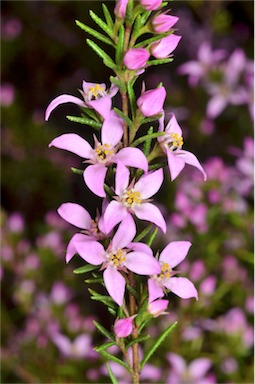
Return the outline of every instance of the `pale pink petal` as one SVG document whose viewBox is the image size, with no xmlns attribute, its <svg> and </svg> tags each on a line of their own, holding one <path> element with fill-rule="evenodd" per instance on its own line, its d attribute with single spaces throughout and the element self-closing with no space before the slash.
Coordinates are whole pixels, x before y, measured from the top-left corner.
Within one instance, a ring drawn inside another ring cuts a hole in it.
<svg viewBox="0 0 255 384">
<path fill-rule="evenodd" d="M 212 365 L 212 361 L 210 359 L 206 358 L 198 358 L 191 362 L 188 369 L 191 377 L 192 377 L 192 379 L 196 381 L 197 380 L 203 378 Z"/>
<path fill-rule="evenodd" d="M 91 348 L 90 336 L 87 334 L 82 334 L 78 336 L 77 336 L 73 343 L 73 346 L 76 356 L 84 356 L 84 357 L 90 352 Z"/>
<path fill-rule="evenodd" d="M 151 278 L 149 279 L 148 280 L 148 287 L 149 299 L 149 303 L 153 302 L 156 299 L 160 298 L 164 296 L 164 292 L 163 290 L 155 279 Z"/>
<path fill-rule="evenodd" d="M 72 258 L 76 253 L 77 255 L 77 250 L 75 244 L 76 241 L 86 241 L 87 239 L 91 239 L 91 238 L 85 235 L 78 233 L 71 238 L 71 239 L 67 247 L 66 254 L 66 263 L 68 263 Z"/>
<path fill-rule="evenodd" d="M 163 171 L 164 170 L 160 169 L 149 173 L 142 176 L 135 185 L 134 188 L 135 190 L 140 192 L 142 196 L 143 199 L 146 199 L 152 196 L 156 193 L 157 193 L 161 186 L 163 181 Z"/>
<path fill-rule="evenodd" d="M 107 171 L 107 167 L 102 164 L 95 164 L 87 167 L 84 172 L 83 177 L 84 175 L 84 180 L 89 189 L 95 194 L 100 197 L 106 197 L 106 194 L 104 190 L 104 184 L 105 178 Z"/>
<path fill-rule="evenodd" d="M 72 353 L 72 344 L 68 337 L 64 335 L 57 333 L 53 333 L 51 336 L 51 338 L 54 343 L 65 356 L 70 356 Z"/>
<path fill-rule="evenodd" d="M 207 176 L 203 168 L 199 162 L 196 156 L 192 153 L 188 151 L 184 150 L 177 150 L 176 153 L 175 158 L 180 158 L 187 164 L 191 165 L 195 167 L 203 174 L 204 180 L 208 179 L 207 178 Z"/>
<path fill-rule="evenodd" d="M 129 249 L 131 249 L 136 252 L 140 252 L 145 253 L 150 256 L 153 256 L 153 252 L 152 250 L 147 244 L 139 242 L 131 242 L 128 246 Z"/>
<path fill-rule="evenodd" d="M 184 374 L 184 373 L 186 370 L 186 363 L 185 361 L 180 355 L 172 353 L 169 353 L 167 356 L 168 361 L 171 363 L 173 369 L 180 375 Z"/>
<path fill-rule="evenodd" d="M 79 228 L 84 229 L 89 229 L 91 222 L 91 215 L 87 212 L 88 211 L 78 204 L 74 203 L 63 203 L 58 209 L 57 211 L 60 216 L 65 220 L 71 224 Z"/>
<path fill-rule="evenodd" d="M 124 297 L 125 289 L 125 280 L 121 273 L 119 272 L 114 268 L 110 266 L 108 266 L 105 270 L 103 274 L 104 282 L 105 282 L 105 286 L 109 294 L 116 303 L 120 306 L 122 306 Z"/>
<path fill-rule="evenodd" d="M 162 113 L 162 114 L 158 121 L 159 121 L 159 129 L 158 127 L 159 132 L 163 132 L 164 130 L 164 124 L 165 114 L 163 110 Z"/>
<path fill-rule="evenodd" d="M 126 255 L 126 257 L 125 266 L 130 270 L 140 275 L 149 275 L 158 274 L 161 272 L 161 268 L 159 262 L 155 258 L 148 255 L 144 253 L 138 252 L 131 252 Z"/>
<path fill-rule="evenodd" d="M 155 224 L 162 229 L 163 232 L 166 233 L 166 223 L 164 218 L 162 214 L 158 208 L 154 205 L 150 203 L 144 203 L 134 208 L 134 211 L 137 217 L 142 220 L 146 220 L 151 222 Z"/>
<path fill-rule="evenodd" d="M 124 165 L 132 167 L 140 168 L 144 170 L 146 173 L 148 170 L 148 162 L 145 155 L 144 154 L 140 149 L 136 148 L 127 147 L 122 149 L 115 155 L 115 159 L 121 161 Z"/>
<path fill-rule="evenodd" d="M 110 116 L 112 101 L 110 96 L 108 95 L 98 99 L 90 101 L 87 101 L 86 104 L 92 108 L 101 115 L 104 119 L 108 119 Z"/>
<path fill-rule="evenodd" d="M 165 129 L 165 130 L 168 134 L 173 133 L 175 133 L 179 135 L 180 136 L 182 136 L 182 130 L 178 123 L 174 114 L 172 113 L 169 114 L 170 118 L 170 119 Z"/>
<path fill-rule="evenodd" d="M 112 110 L 108 118 L 104 120 L 102 127 L 101 135 L 102 139 L 102 144 L 109 144 L 113 146 L 113 147 L 120 143 L 121 139 L 123 135 L 123 120 L 113 111 Z"/>
<path fill-rule="evenodd" d="M 78 135 L 70 133 L 71 134 L 64 134 L 52 140 L 52 141 L 49 145 L 49 147 L 53 146 L 57 148 L 66 150 L 76 154 L 81 157 L 84 158 L 88 159 L 92 158 L 93 154 L 93 150 L 89 143 Z"/>
<path fill-rule="evenodd" d="M 116 85 L 112 83 L 110 88 L 108 92 L 108 94 L 111 98 L 114 97 L 117 93 L 119 89 Z"/>
<path fill-rule="evenodd" d="M 173 268 L 183 261 L 186 257 L 189 250 L 192 244 L 188 241 L 175 241 L 170 243 L 169 243 L 163 250 L 160 255 L 159 260 L 168 264 L 172 268 Z"/>
<path fill-rule="evenodd" d="M 176 177 L 177 177 L 184 167 L 185 166 L 185 162 L 182 158 L 175 155 L 171 150 L 167 150 L 167 154 L 168 164 L 169 169 L 172 182 Z"/>
<path fill-rule="evenodd" d="M 115 182 L 115 191 L 117 195 L 122 196 L 127 188 L 129 183 L 129 176 L 130 174 L 128 169 L 125 165 L 118 161 L 117 164 Z"/>
<path fill-rule="evenodd" d="M 74 96 L 66 94 L 62 94 L 64 95 L 61 95 L 52 100 L 48 107 L 47 108 L 45 114 L 45 118 L 46 122 L 48 120 L 51 113 L 58 105 L 66 103 L 73 103 L 78 105 L 82 107 L 85 107 L 85 105 L 84 101 Z"/>
<path fill-rule="evenodd" d="M 124 219 L 128 213 L 127 209 L 126 208 L 122 203 L 115 201 L 111 201 L 107 207 L 104 216 L 104 224 L 106 232 L 107 233 L 109 233 L 115 226 L 116 225 Z"/>
<path fill-rule="evenodd" d="M 197 301 L 198 299 L 198 293 L 194 285 L 191 281 L 186 278 L 182 277 L 172 277 L 166 282 L 163 284 L 175 294 L 180 297 L 184 299 L 192 298 L 192 297 L 196 298 Z"/>
<path fill-rule="evenodd" d="M 222 110 L 223 111 L 227 104 L 227 100 L 225 96 L 218 95 L 214 95 L 209 101 L 207 105 L 206 112 L 207 116 L 212 119 L 216 118 L 217 116 L 221 114 Z"/>
<path fill-rule="evenodd" d="M 125 248 L 133 239 L 135 236 L 136 232 L 136 228 L 135 223 L 133 217 L 129 214 L 127 214 L 127 215 L 122 221 L 112 240 L 112 245 L 111 249 L 112 251 L 116 251 L 119 249 Z"/>
<path fill-rule="evenodd" d="M 95 265 L 99 265 L 106 261 L 105 251 L 103 245 L 100 243 L 96 241 L 82 241 L 79 240 L 75 241 L 75 246 L 79 254 L 84 260 L 90 264 Z"/>
</svg>

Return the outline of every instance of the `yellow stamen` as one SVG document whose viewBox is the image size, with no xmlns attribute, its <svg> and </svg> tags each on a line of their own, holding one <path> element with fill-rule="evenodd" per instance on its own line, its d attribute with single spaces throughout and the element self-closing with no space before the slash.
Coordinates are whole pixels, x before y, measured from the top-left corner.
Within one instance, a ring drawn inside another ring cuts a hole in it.
<svg viewBox="0 0 255 384">
<path fill-rule="evenodd" d="M 164 279 L 169 279 L 171 276 L 171 271 L 172 271 L 168 263 L 163 263 L 161 267 L 161 275 L 160 273 L 159 278 L 163 280 Z"/>
<path fill-rule="evenodd" d="M 109 144 L 104 144 L 102 145 L 98 145 L 96 149 L 94 150 L 98 160 L 101 162 L 106 163 L 106 162 L 111 160 L 111 157 L 114 153 L 114 151 Z"/>
<path fill-rule="evenodd" d="M 164 145 L 169 149 L 173 151 L 179 149 L 181 149 L 183 145 L 183 140 L 182 136 L 180 136 L 176 133 L 170 133 L 166 138 L 164 141 Z"/>
<path fill-rule="evenodd" d="M 108 255 L 108 257 L 110 264 L 114 266 L 114 267 L 118 267 L 122 265 L 126 260 L 126 254 L 124 250 L 120 249 L 117 251 L 113 252 Z"/>
<path fill-rule="evenodd" d="M 132 190 L 127 190 L 125 194 L 123 195 L 122 200 L 123 204 L 127 207 L 129 208 L 133 208 L 135 204 L 136 205 L 142 204 L 141 203 L 142 201 L 141 194 L 139 191 L 135 191 L 134 189 L 130 189 Z"/>
</svg>

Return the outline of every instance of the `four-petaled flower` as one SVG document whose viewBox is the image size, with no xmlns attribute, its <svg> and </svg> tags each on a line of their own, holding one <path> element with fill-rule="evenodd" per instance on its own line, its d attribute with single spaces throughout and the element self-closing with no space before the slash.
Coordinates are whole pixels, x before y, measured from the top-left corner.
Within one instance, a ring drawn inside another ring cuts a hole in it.
<svg viewBox="0 0 255 384">
<path fill-rule="evenodd" d="M 58 105 L 66 103 L 73 103 L 82 107 L 91 108 L 100 114 L 104 119 L 108 118 L 111 110 L 111 98 L 118 92 L 118 88 L 116 85 L 112 84 L 108 92 L 106 89 L 106 85 L 104 83 L 100 84 L 83 81 L 82 86 L 83 89 L 80 92 L 85 100 L 81 100 L 80 98 L 67 94 L 63 94 L 53 99 L 49 105 L 46 110 L 45 116 L 45 120 L 47 121 L 51 113 Z"/>
<path fill-rule="evenodd" d="M 179 272 L 173 271 L 171 270 L 185 259 L 189 250 L 191 243 L 187 241 L 175 241 L 168 244 L 161 253 L 159 257 L 159 262 L 161 266 L 161 270 L 160 274 L 155 274 L 149 278 L 148 282 L 149 300 L 149 304 L 155 300 L 164 296 L 166 288 L 181 298 L 186 299 L 194 297 L 198 300 L 198 294 L 196 289 L 192 282 L 188 279 L 183 277 L 174 277 L 172 276 Z"/>
<path fill-rule="evenodd" d="M 115 189 L 117 196 L 115 197 L 116 201 L 112 200 L 107 207 L 105 213 L 104 218 L 105 228 L 108 233 L 119 223 L 130 213 L 135 214 L 140 220 L 147 220 L 155 224 L 162 229 L 165 234 L 166 230 L 166 223 L 159 209 L 154 204 L 150 203 L 148 199 L 158 191 L 163 181 L 163 170 L 161 169 L 145 174 L 136 182 L 133 181 L 129 184 L 130 173 L 126 166 L 119 162 L 118 161 L 116 170 Z"/>
<path fill-rule="evenodd" d="M 93 149 L 87 141 L 76 134 L 64 134 L 54 139 L 49 145 L 72 152 L 88 160 L 87 162 L 92 164 L 86 168 L 83 174 L 85 183 L 92 192 L 101 197 L 105 197 L 104 184 L 108 166 L 119 161 L 128 166 L 131 166 L 143 169 L 144 171 L 148 171 L 148 163 L 146 158 L 142 151 L 137 148 L 128 147 L 118 150 L 119 144 L 123 134 L 123 124 L 122 120 L 113 111 L 111 114 L 111 119 L 105 120 L 102 126 L 102 144 L 95 137 L 95 148 Z"/>
<path fill-rule="evenodd" d="M 199 162 L 196 156 L 190 152 L 182 149 L 183 141 L 182 135 L 182 131 L 173 113 L 170 114 L 170 119 L 165 129 L 165 135 L 159 137 L 158 140 L 163 150 L 167 156 L 169 169 L 172 182 L 182 170 L 186 164 L 192 165 L 201 171 L 203 175 L 205 181 L 207 178 L 206 173 Z M 164 114 L 159 120 L 159 131 L 164 131 Z"/>
<path fill-rule="evenodd" d="M 102 269 L 105 269 L 103 275 L 105 286 L 109 294 L 118 305 L 122 306 L 125 290 L 126 281 L 123 274 L 129 270 L 141 275 L 149 275 L 157 273 L 160 273 L 160 266 L 158 261 L 147 251 L 143 252 L 144 244 L 142 244 L 140 249 L 139 243 L 131 243 L 136 233 L 136 229 L 134 221 L 131 215 L 129 213 L 121 223 L 111 241 L 107 249 L 105 250 L 103 245 L 97 241 L 76 241 L 75 246 L 80 256 L 87 262 L 93 265 L 102 265 Z"/>
</svg>

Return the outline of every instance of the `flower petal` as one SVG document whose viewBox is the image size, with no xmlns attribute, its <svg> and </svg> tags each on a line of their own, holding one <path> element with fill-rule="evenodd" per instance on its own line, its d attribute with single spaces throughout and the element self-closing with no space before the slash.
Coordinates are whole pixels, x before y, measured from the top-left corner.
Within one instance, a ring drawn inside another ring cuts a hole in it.
<svg viewBox="0 0 255 384">
<path fill-rule="evenodd" d="M 203 168 L 199 162 L 196 156 L 192 153 L 188 151 L 182 150 L 180 150 L 176 152 L 176 156 L 175 157 L 179 159 L 180 158 L 187 164 L 191 165 L 195 167 L 199 170 L 200 170 L 204 177 L 204 180 L 208 179 L 207 178 L 207 176 Z"/>
<path fill-rule="evenodd" d="M 76 154 L 81 157 L 90 159 L 91 158 L 93 154 L 93 150 L 89 143 L 78 135 L 77 134 L 73 134 L 69 133 L 71 134 L 64 134 L 52 140 L 52 141 L 49 145 L 49 147 L 53 146 L 57 148 L 67 150 L 71 152 Z"/>
<path fill-rule="evenodd" d="M 135 236 L 136 232 L 136 228 L 134 220 L 130 214 L 127 214 L 127 215 L 122 221 L 112 240 L 112 251 L 113 251 L 124 248 L 125 247 L 132 241 Z"/>
<path fill-rule="evenodd" d="M 153 302 L 156 299 L 160 298 L 164 296 L 164 292 L 163 290 L 158 283 L 154 278 L 150 278 L 149 280 L 148 278 L 148 287 L 149 299 L 149 303 Z"/>
<path fill-rule="evenodd" d="M 149 203 L 144 203 L 134 208 L 134 211 L 137 217 L 142 220 L 146 220 L 151 222 L 155 224 L 162 229 L 163 232 L 166 233 L 166 223 L 164 218 L 162 214 L 158 208 L 153 204 Z"/>
<path fill-rule="evenodd" d="M 149 275 L 158 274 L 161 272 L 161 268 L 159 262 L 153 257 L 141 252 L 131 252 L 126 255 L 126 259 L 125 266 L 130 270 L 140 275 Z"/>
<path fill-rule="evenodd" d="M 110 116 L 112 101 L 110 96 L 108 95 L 105 96 L 95 100 L 87 101 L 86 104 L 92 108 L 101 115 L 104 119 L 108 119 Z"/>
<path fill-rule="evenodd" d="M 185 166 L 185 162 L 182 158 L 175 155 L 171 150 L 167 150 L 167 154 L 168 164 L 169 169 L 172 182 L 176 177 L 177 177 L 184 167 Z"/>
<path fill-rule="evenodd" d="M 179 135 L 180 136 L 182 136 L 182 130 L 178 123 L 174 114 L 172 113 L 169 114 L 170 118 L 170 119 L 165 129 L 165 130 L 168 134 L 173 133 L 175 133 Z"/>
<path fill-rule="evenodd" d="M 164 170 L 160 169 L 149 173 L 142 176 L 135 185 L 134 188 L 135 190 L 140 192 L 142 196 L 143 199 L 146 199 L 154 195 L 160 188 L 162 184 L 163 180 L 163 171 Z"/>
<path fill-rule="evenodd" d="M 113 299 L 120 307 L 121 305 L 122 307 L 125 290 L 125 280 L 121 273 L 119 272 L 114 268 L 110 266 L 108 266 L 104 272 L 103 275 L 105 286 L 109 294 Z"/>
<path fill-rule="evenodd" d="M 192 298 L 192 297 L 196 298 L 197 301 L 198 299 L 198 293 L 194 285 L 189 279 L 182 277 L 171 277 L 168 281 L 164 283 L 165 286 L 178 296 L 184 299 Z"/>
<path fill-rule="evenodd" d="M 63 203 L 58 209 L 57 211 L 60 216 L 69 223 L 79 228 L 84 229 L 89 229 L 91 222 L 91 217 L 87 210 L 78 204 L 74 203 Z"/>
<path fill-rule="evenodd" d="M 136 252 L 140 252 L 145 253 L 150 256 L 153 256 L 153 252 L 152 250 L 147 244 L 139 242 L 131 242 L 128 246 L 129 249 L 131 249 Z"/>
<path fill-rule="evenodd" d="M 206 358 L 199 358 L 192 361 L 189 366 L 189 371 L 190 375 L 194 381 L 195 380 L 202 379 L 212 365 L 212 361 L 210 359 Z"/>
<path fill-rule="evenodd" d="M 144 170 L 146 173 L 148 170 L 148 163 L 146 157 L 142 151 L 140 149 L 136 148 L 127 147 L 122 149 L 115 155 L 115 159 L 117 159 L 121 161 L 124 165 L 132 167 L 140 168 Z"/>
<path fill-rule="evenodd" d="M 169 353 L 167 356 L 168 361 L 171 363 L 173 370 L 177 372 L 179 375 L 183 375 L 186 370 L 186 363 L 184 359 L 179 355 L 174 353 Z"/>
<path fill-rule="evenodd" d="M 109 233 L 114 227 L 116 225 L 124 219 L 128 213 L 126 208 L 122 203 L 115 201 L 111 201 L 107 207 L 104 216 L 104 224 L 106 232 L 107 233 Z"/>
<path fill-rule="evenodd" d="M 123 195 L 125 190 L 128 186 L 129 182 L 129 178 L 130 174 L 128 169 L 125 165 L 118 161 L 117 164 L 115 182 L 115 191 L 118 196 L 122 196 Z"/>
<path fill-rule="evenodd" d="M 226 106 L 227 104 L 227 100 L 225 96 L 222 96 L 217 94 L 211 98 L 207 104 L 206 113 L 209 118 L 214 119 L 218 116 L 219 116 Z"/>
<path fill-rule="evenodd" d="M 75 243 L 77 241 L 86 241 L 87 236 L 79 233 L 76 233 L 71 239 L 67 247 L 66 254 L 66 263 L 69 263 L 73 256 L 78 253 L 76 248 Z"/>
<path fill-rule="evenodd" d="M 80 241 L 80 239 L 77 239 L 74 244 L 79 254 L 84 260 L 90 264 L 95 265 L 99 265 L 106 261 L 105 251 L 103 245 L 100 243 L 96 241 Z"/>
<path fill-rule="evenodd" d="M 102 127 L 101 135 L 102 139 L 102 144 L 109 144 L 113 146 L 116 146 L 120 141 L 123 135 L 123 120 L 113 111 L 112 110 L 108 118 L 104 120 Z"/>
<path fill-rule="evenodd" d="M 84 101 L 74 96 L 66 94 L 62 94 L 64 95 L 61 95 L 52 100 L 50 104 L 48 106 L 45 113 L 45 118 L 46 122 L 48 120 L 51 113 L 58 105 L 66 103 L 73 103 L 78 105 L 82 107 L 85 107 L 85 105 Z"/>
<path fill-rule="evenodd" d="M 160 255 L 159 260 L 163 262 L 166 262 L 172 268 L 173 268 L 183 261 L 186 257 L 189 250 L 192 244 L 188 241 L 176 241 L 169 243 L 163 250 Z"/>
<path fill-rule="evenodd" d="M 95 164 L 87 167 L 84 172 L 83 177 L 84 175 L 84 180 L 86 184 L 91 191 L 98 196 L 102 197 L 106 197 L 106 194 L 104 190 L 104 184 L 105 178 L 107 171 L 107 167 L 101 164 Z"/>
</svg>

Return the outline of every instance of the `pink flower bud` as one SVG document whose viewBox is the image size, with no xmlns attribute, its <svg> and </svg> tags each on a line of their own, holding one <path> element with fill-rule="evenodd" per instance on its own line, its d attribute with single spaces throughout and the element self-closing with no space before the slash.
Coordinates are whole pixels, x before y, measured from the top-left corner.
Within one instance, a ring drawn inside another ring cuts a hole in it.
<svg viewBox="0 0 255 384">
<path fill-rule="evenodd" d="M 138 98 L 137 103 L 138 106 L 143 115 L 147 117 L 155 115 L 161 113 L 166 96 L 166 91 L 164 87 L 159 87 L 161 88 L 158 88 L 146 91 Z"/>
<path fill-rule="evenodd" d="M 161 41 L 152 44 L 151 47 L 151 54 L 158 59 L 168 58 L 170 54 L 174 51 L 178 44 L 181 38 L 182 37 L 174 34 L 172 34 L 160 40 Z"/>
<path fill-rule="evenodd" d="M 124 19 L 126 14 L 126 10 L 128 2 L 128 0 L 118 0 L 114 9 L 114 12 L 117 17 L 121 19 Z"/>
<path fill-rule="evenodd" d="M 146 63 L 150 56 L 149 52 L 146 49 L 142 48 L 132 48 L 127 51 L 125 55 L 123 60 L 124 64 L 128 69 L 133 70 L 137 70 L 143 68 L 146 64 Z"/>
<path fill-rule="evenodd" d="M 134 316 L 130 316 L 132 317 L 116 320 L 116 321 L 114 325 L 114 332 L 118 338 L 124 338 L 128 336 L 132 333 L 133 325 L 132 323 L 133 321 Z"/>
<path fill-rule="evenodd" d="M 168 300 L 164 300 L 161 299 L 157 300 L 156 300 L 150 303 L 147 308 L 149 313 L 155 318 L 161 315 L 162 314 L 164 314 L 166 309 L 167 309 L 168 305 Z"/>
<path fill-rule="evenodd" d="M 156 33 L 161 33 L 168 32 L 171 27 L 176 24 L 179 19 L 180 18 L 175 16 L 163 14 L 158 14 L 160 15 L 155 16 L 152 21 L 153 28 Z"/>
<path fill-rule="evenodd" d="M 162 0 L 140 0 L 140 4 L 148 11 L 150 11 L 158 9 L 162 2 Z"/>
</svg>

